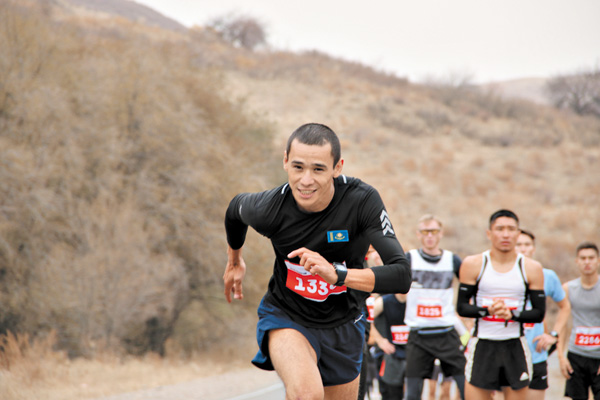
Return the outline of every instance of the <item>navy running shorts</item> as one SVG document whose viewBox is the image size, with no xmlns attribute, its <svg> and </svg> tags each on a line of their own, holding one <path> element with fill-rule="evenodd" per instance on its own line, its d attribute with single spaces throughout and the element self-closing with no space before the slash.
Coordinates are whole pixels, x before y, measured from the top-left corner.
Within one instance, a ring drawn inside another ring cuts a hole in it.
<svg viewBox="0 0 600 400">
<path fill-rule="evenodd" d="M 365 338 L 365 329 L 364 316 L 360 313 L 353 319 L 340 326 L 332 328 L 311 328 L 305 327 L 291 320 L 287 314 L 277 307 L 262 300 L 258 308 L 257 341 L 260 349 L 252 361 L 254 365 L 262 369 L 269 370 L 274 370 L 268 351 L 268 332 L 275 329 L 290 328 L 298 331 L 305 336 L 315 351 L 317 358 L 317 363 L 324 386 L 331 386 L 349 383 L 358 377 L 360 373 L 363 354 L 363 345 Z"/>
</svg>

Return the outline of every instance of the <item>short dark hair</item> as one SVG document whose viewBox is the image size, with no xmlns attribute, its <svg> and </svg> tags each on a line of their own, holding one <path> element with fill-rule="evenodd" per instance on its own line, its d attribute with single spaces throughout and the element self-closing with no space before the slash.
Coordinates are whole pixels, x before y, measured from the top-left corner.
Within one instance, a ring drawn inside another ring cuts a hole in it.
<svg viewBox="0 0 600 400">
<path fill-rule="evenodd" d="M 600 254 L 599 251 L 598 247 L 595 243 L 587 241 L 579 244 L 576 249 L 576 255 L 578 255 L 581 250 L 586 249 L 591 249 L 595 250 L 596 254 L 598 255 Z"/>
<path fill-rule="evenodd" d="M 489 220 L 489 226 L 491 227 L 492 225 L 498 218 L 503 217 L 508 217 L 514 219 L 517 223 L 518 225 L 519 221 L 519 220 L 516 214 L 513 212 L 509 210 L 505 209 L 502 209 L 497 211 L 492 214 Z"/>
<path fill-rule="evenodd" d="M 334 162 L 333 166 L 335 167 L 341 158 L 341 147 L 339 139 L 332 129 L 325 125 L 317 123 L 308 123 L 299 127 L 292 133 L 287 142 L 286 153 L 289 156 L 291 149 L 292 142 L 296 139 L 302 144 L 322 146 L 329 142 L 331 146 L 331 152 Z"/>
<path fill-rule="evenodd" d="M 524 229 L 520 229 L 520 233 L 525 235 L 531 238 L 534 243 L 535 241 L 535 237 L 533 233 Z"/>
</svg>

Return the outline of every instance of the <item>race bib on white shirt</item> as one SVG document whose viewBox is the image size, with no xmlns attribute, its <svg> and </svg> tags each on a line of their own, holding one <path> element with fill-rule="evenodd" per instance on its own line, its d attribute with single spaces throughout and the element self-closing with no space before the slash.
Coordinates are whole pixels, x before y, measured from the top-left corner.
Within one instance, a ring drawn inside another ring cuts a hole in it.
<svg viewBox="0 0 600 400">
<path fill-rule="evenodd" d="M 489 308 L 496 300 L 503 300 L 506 306 L 511 310 L 517 310 L 519 303 L 518 299 L 509 298 L 489 297 L 481 297 L 481 306 L 485 308 Z M 491 322 L 500 322 L 504 323 L 507 321 L 494 315 L 489 315 L 485 317 L 484 316 L 483 320 Z"/>
<path fill-rule="evenodd" d="M 428 318 L 442 318 L 442 300 L 439 298 L 424 298 L 422 297 L 417 299 L 417 317 Z"/>
<path fill-rule="evenodd" d="M 367 322 L 371 323 L 374 322 L 374 312 L 375 296 L 372 295 L 367 298 L 366 303 L 368 315 L 367 316 Z"/>
<path fill-rule="evenodd" d="M 403 325 L 395 325 L 391 327 L 392 339 L 392 343 L 398 345 L 402 345 L 407 343 L 410 330 L 409 326 Z"/>
</svg>

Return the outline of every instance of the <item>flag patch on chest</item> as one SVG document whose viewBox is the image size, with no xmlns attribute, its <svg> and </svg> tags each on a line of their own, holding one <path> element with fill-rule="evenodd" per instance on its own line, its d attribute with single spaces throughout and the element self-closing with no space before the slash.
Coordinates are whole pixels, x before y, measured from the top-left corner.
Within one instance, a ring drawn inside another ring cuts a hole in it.
<svg viewBox="0 0 600 400">
<path fill-rule="evenodd" d="M 334 231 L 328 231 L 327 234 L 327 239 L 329 243 L 340 242 L 348 242 L 349 240 L 348 230 L 336 230 Z"/>
</svg>

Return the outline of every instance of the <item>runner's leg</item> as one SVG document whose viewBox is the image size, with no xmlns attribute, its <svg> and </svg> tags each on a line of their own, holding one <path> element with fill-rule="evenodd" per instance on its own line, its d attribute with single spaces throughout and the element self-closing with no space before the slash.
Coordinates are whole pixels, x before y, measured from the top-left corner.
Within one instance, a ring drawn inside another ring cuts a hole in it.
<svg viewBox="0 0 600 400">
<path fill-rule="evenodd" d="M 532 389 L 530 388 L 527 395 L 527 399 L 530 400 L 544 400 L 545 398 L 545 396 L 546 390 L 540 390 Z"/>
<path fill-rule="evenodd" d="M 341 400 L 356 399 L 358 394 L 360 376 L 351 382 L 345 384 L 325 387 L 324 390 L 325 395 L 324 400 Z"/>
<path fill-rule="evenodd" d="M 508 387 L 503 387 L 503 391 L 504 397 L 505 400 L 524 400 L 528 399 L 528 392 L 529 388 L 527 387 L 517 390 L 515 390 L 507 386 Z"/>
<path fill-rule="evenodd" d="M 317 363 L 316 353 L 304 335 L 294 329 L 278 329 L 269 331 L 269 354 L 274 367 L 284 384 L 286 392 L 286 399 L 318 399 L 320 400 L 324 398 L 324 391 Z M 356 381 L 356 391 L 358 388 L 358 378 Z"/>
<path fill-rule="evenodd" d="M 437 379 L 428 379 L 429 395 L 429 400 L 436 400 L 437 384 L 438 383 Z"/>
<path fill-rule="evenodd" d="M 494 391 L 484 389 L 474 386 L 468 382 L 465 382 L 465 398 L 471 400 L 487 400 L 491 399 L 492 393 Z"/>
<path fill-rule="evenodd" d="M 424 380 L 423 378 L 411 377 L 406 377 L 406 400 L 420 400 L 422 393 Z"/>
</svg>

